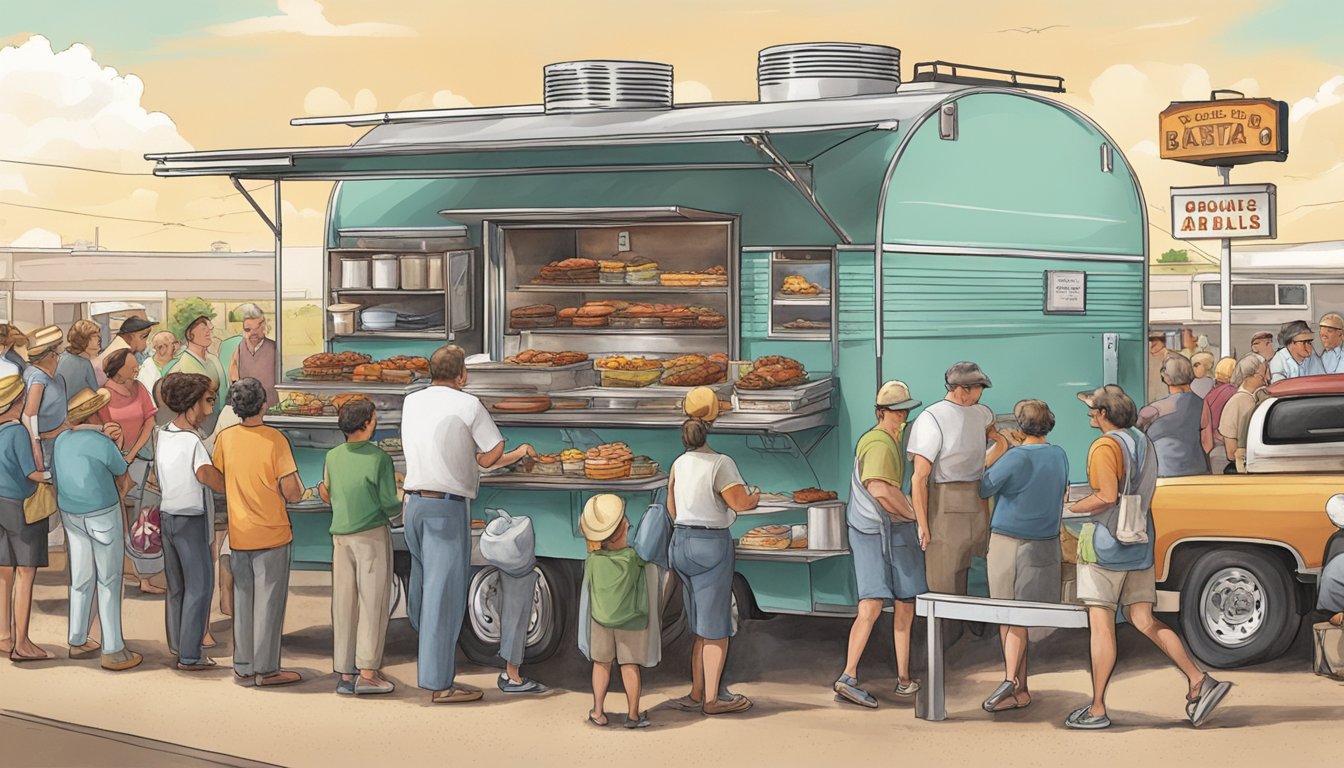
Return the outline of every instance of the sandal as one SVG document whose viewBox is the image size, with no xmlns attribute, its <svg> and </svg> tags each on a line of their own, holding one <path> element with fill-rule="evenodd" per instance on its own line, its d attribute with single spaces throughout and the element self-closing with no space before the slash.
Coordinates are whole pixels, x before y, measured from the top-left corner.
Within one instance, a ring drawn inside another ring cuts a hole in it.
<svg viewBox="0 0 1344 768">
<path fill-rule="evenodd" d="M 742 713 L 752 708 L 752 701 L 746 697 L 735 693 L 729 701 L 718 700 L 712 705 L 706 705 L 701 709 L 705 715 L 721 715 Z"/>
<path fill-rule="evenodd" d="M 651 723 L 648 717 L 647 710 L 639 713 L 638 719 L 630 719 L 627 715 L 627 719 L 624 724 L 624 728 L 629 729 L 637 729 L 649 727 Z"/>
<path fill-rule="evenodd" d="M 483 693 L 479 690 L 470 690 L 459 687 L 455 687 L 441 692 L 436 692 L 431 698 L 431 702 L 435 704 L 447 704 L 464 703 L 477 701 L 483 698 Z"/>
<path fill-rule="evenodd" d="M 587 719 L 590 724 L 594 726 L 604 728 L 610 725 L 610 721 L 608 718 L 606 722 L 599 721 L 594 715 L 594 712 L 590 711 L 588 714 Z"/>
<path fill-rule="evenodd" d="M 876 709 L 879 705 L 877 700 L 868 692 L 859 686 L 859 682 L 856 678 L 843 674 L 833 683 L 833 689 L 837 695 L 837 700 L 846 701 L 863 707 Z"/>
<path fill-rule="evenodd" d="M 1019 707 L 1015 697 L 1016 691 L 1015 681 L 1005 680 L 998 686 L 982 704 L 982 708 L 987 712 L 992 713 L 1015 709 Z"/>
<path fill-rule="evenodd" d="M 14 649 L 9 654 L 10 660 L 15 663 L 24 663 L 45 661 L 55 659 L 54 655 L 44 650 L 42 655 L 34 656 L 28 656 L 20 654 Z"/>
</svg>

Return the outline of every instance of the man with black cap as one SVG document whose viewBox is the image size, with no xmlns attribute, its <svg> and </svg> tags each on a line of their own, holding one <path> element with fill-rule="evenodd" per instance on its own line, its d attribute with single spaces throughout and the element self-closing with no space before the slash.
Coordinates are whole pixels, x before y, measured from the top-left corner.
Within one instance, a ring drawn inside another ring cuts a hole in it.
<svg viewBox="0 0 1344 768">
<path fill-rule="evenodd" d="M 132 316 L 123 320 L 117 335 L 104 351 L 92 363 L 99 386 L 106 385 L 106 377 L 103 371 L 103 361 L 112 354 L 121 349 L 129 349 L 136 357 L 137 361 L 143 362 L 143 356 L 148 347 L 149 331 L 158 323 L 139 316 Z"/>
<path fill-rule="evenodd" d="M 1009 448 L 1007 440 L 994 426 L 994 412 L 979 402 L 984 390 L 992 386 L 990 379 L 975 362 L 958 362 L 945 372 L 946 398 L 925 408 L 910 430 L 907 452 L 915 463 L 911 489 L 916 518 L 927 521 L 927 526 L 919 531 L 919 545 L 925 550 L 927 583 L 931 591 L 948 594 L 967 594 L 967 574 L 973 557 L 984 557 L 988 548 L 989 518 L 987 502 L 980 497 L 979 489 L 985 468 Z M 995 443 L 986 455 L 987 442 Z"/>
<path fill-rule="evenodd" d="M 1166 360 L 1172 357 L 1182 357 L 1176 352 L 1171 350 L 1166 346 L 1165 335 L 1161 330 L 1150 329 L 1148 335 L 1150 359 L 1148 363 L 1147 385 L 1146 390 L 1147 397 L 1146 402 L 1150 403 L 1168 396 L 1169 392 L 1168 386 L 1161 378 L 1161 372 Z"/>
<path fill-rule="evenodd" d="M 1269 361 L 1270 383 L 1312 374 L 1323 370 L 1319 359 L 1316 355 L 1313 347 L 1314 337 L 1309 324 L 1301 319 L 1284 323 L 1279 332 L 1280 348 Z"/>
</svg>

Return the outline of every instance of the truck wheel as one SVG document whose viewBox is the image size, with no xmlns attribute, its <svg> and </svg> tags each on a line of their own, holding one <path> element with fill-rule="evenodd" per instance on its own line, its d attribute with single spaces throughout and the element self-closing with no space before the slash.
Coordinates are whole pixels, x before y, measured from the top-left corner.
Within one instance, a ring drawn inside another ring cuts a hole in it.
<svg viewBox="0 0 1344 768">
<path fill-rule="evenodd" d="M 535 569 L 539 575 L 533 598 L 532 614 L 529 620 L 525 649 L 525 663 L 540 663 L 555 654 L 561 644 L 566 628 L 572 621 L 569 616 L 574 607 L 568 597 L 578 591 L 569 586 L 570 580 L 564 567 L 542 559 Z M 493 566 L 487 566 L 475 571 L 469 585 L 467 611 L 459 643 L 468 659 L 479 664 L 500 666 L 499 649 L 500 643 L 498 589 L 499 573 Z"/>
<path fill-rule="evenodd" d="M 1230 668 L 1245 666 L 1277 658 L 1289 647 L 1300 625 L 1296 595 L 1291 576 L 1283 564 L 1268 554 L 1252 548 L 1231 547 L 1205 552 L 1195 561 L 1181 589 L 1180 623 L 1186 643 L 1195 656 L 1213 667 Z"/>
</svg>

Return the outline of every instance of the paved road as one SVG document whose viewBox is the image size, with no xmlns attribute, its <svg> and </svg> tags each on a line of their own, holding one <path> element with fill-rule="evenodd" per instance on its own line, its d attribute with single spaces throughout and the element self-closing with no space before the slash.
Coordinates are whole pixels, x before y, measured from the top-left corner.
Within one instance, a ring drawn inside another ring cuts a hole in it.
<svg viewBox="0 0 1344 768">
<path fill-rule="evenodd" d="M 685 693 L 688 668 L 684 642 L 673 648 L 661 666 L 647 675 L 645 701 L 655 725 L 641 732 L 587 726 L 589 668 L 571 655 L 525 671 L 558 689 L 542 698 L 508 699 L 493 687 L 497 670 L 467 664 L 461 678 L 488 691 L 484 703 L 433 707 L 415 686 L 415 637 L 404 618 L 390 628 L 386 672 L 400 687 L 390 697 L 337 697 L 330 673 L 329 576 L 295 573 L 286 624 L 285 662 L 308 678 L 300 685 L 267 691 L 233 686 L 227 666 L 215 673 L 189 675 L 173 671 L 163 638 L 161 600 L 126 591 L 125 618 L 129 645 L 147 655 L 143 667 L 127 673 L 104 673 L 95 662 L 56 661 L 24 666 L 0 664 L 0 707 L 157 741 L 124 743 L 46 723 L 0 739 L 0 765 L 192 765 L 191 760 L 227 762 L 226 754 L 287 766 L 394 765 L 559 765 L 568 762 L 633 764 L 640 768 L 733 765 L 831 765 L 840 757 L 865 765 L 913 761 L 944 765 L 1036 765 L 1086 759 L 1089 768 L 1184 756 L 1234 755 L 1241 765 L 1283 765 L 1285 751 L 1301 766 L 1337 761 L 1339 720 L 1344 708 L 1344 685 L 1311 674 L 1307 632 L 1279 662 L 1224 674 L 1238 686 L 1208 726 L 1194 732 L 1183 719 L 1183 679 L 1130 627 L 1120 629 L 1121 663 L 1110 693 L 1112 730 L 1084 735 L 1061 728 L 1065 715 L 1088 699 L 1086 632 L 1060 630 L 1033 646 L 1033 705 L 1027 709 L 991 717 L 979 710 L 979 702 L 1001 679 L 996 641 L 965 638 L 948 653 L 948 722 L 928 723 L 914 719 L 911 704 L 894 696 L 888 620 L 882 623 L 860 672 L 882 703 L 874 712 L 834 702 L 829 686 L 841 664 L 848 621 L 787 616 L 747 623 L 732 649 L 728 671 L 734 688 L 756 700 L 752 712 L 732 718 L 709 718 L 670 710 L 665 703 Z M 58 570 L 40 575 L 34 636 L 52 650 L 63 649 L 66 601 Z M 218 755 L 162 753 L 163 746 L 179 744 Z M 607 701 L 613 715 L 624 709 L 623 696 L 616 692 Z M 219 617 L 213 626 L 220 639 L 229 637 L 228 621 Z M 215 653 L 227 664 L 228 643 Z M 26 751 L 8 760 L 15 743 Z M 89 753 L 108 760 L 83 761 Z"/>
</svg>

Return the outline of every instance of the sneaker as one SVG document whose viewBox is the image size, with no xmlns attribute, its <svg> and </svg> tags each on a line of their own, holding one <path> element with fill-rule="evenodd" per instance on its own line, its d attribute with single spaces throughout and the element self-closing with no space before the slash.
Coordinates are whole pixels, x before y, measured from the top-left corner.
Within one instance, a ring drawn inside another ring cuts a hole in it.
<svg viewBox="0 0 1344 768">
<path fill-rule="evenodd" d="M 336 689 L 336 693 L 342 695 L 355 695 L 355 681 L 348 681 L 338 678 Z"/>
<path fill-rule="evenodd" d="M 1066 718 L 1065 726 L 1072 729 L 1089 730 L 1100 730 L 1108 727 L 1112 724 L 1107 715 L 1094 716 L 1090 713 L 1090 705 L 1075 710 Z"/>
<path fill-rule="evenodd" d="M 208 657 L 204 657 L 194 662 L 187 662 L 179 660 L 176 665 L 177 670 L 189 672 L 204 671 L 210 670 L 217 667 L 217 663 L 212 659 Z"/>
<path fill-rule="evenodd" d="M 123 671 L 131 669 L 139 665 L 143 660 L 141 655 L 124 648 L 120 651 L 112 654 L 102 654 L 101 665 L 103 669 L 111 671 Z"/>
<path fill-rule="evenodd" d="M 908 683 L 901 683 L 898 679 L 898 684 L 893 691 L 897 696 L 908 697 L 913 696 L 921 690 L 921 684 L 912 678 Z"/>
<path fill-rule="evenodd" d="M 395 690 L 395 686 L 392 682 L 385 679 L 380 679 L 373 681 L 369 681 L 359 676 L 354 683 L 353 692 L 358 695 L 371 695 L 390 694 Z"/>
<path fill-rule="evenodd" d="M 507 694 L 539 694 L 546 693 L 550 688 L 534 680 L 524 677 L 519 682 L 515 683 L 508 678 L 507 674 L 500 674 L 497 685 L 501 691 Z"/>
<path fill-rule="evenodd" d="M 1187 699 L 1186 712 L 1193 726 L 1198 727 L 1204 723 L 1232 687 L 1232 683 L 1224 681 L 1220 682 L 1206 674 L 1201 682 L 1199 693 L 1194 699 Z"/>
<path fill-rule="evenodd" d="M 868 708 L 876 709 L 879 705 L 877 700 L 868 692 L 860 687 L 857 678 L 843 674 L 833 683 L 833 689 L 837 695 L 837 699 Z"/>
</svg>

